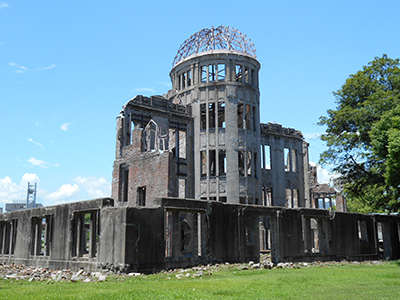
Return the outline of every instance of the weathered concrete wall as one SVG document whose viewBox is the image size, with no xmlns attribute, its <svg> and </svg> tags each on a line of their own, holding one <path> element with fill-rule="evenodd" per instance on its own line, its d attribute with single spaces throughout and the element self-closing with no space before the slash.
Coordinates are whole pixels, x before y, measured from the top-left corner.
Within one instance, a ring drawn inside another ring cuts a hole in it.
<svg viewBox="0 0 400 300">
<path fill-rule="evenodd" d="M 396 259 L 400 257 L 400 242 L 399 238 L 400 216 L 368 215 L 334 212 L 318 209 L 271 207 L 223 203 L 216 201 L 207 201 L 173 198 L 159 198 L 155 200 L 154 207 L 113 207 L 113 199 L 105 198 L 43 208 L 39 208 L 0 214 L 0 261 L 7 263 L 19 263 L 32 266 L 48 267 L 54 269 L 87 269 L 106 268 L 116 271 L 125 271 L 154 272 L 162 269 L 188 267 L 196 265 L 217 262 L 236 262 L 259 261 L 260 243 L 259 222 L 263 222 L 270 232 L 272 259 L 274 263 L 288 261 L 300 261 L 357 260 L 387 258 Z M 40 235 L 43 231 L 47 234 L 45 239 Z"/>
</svg>

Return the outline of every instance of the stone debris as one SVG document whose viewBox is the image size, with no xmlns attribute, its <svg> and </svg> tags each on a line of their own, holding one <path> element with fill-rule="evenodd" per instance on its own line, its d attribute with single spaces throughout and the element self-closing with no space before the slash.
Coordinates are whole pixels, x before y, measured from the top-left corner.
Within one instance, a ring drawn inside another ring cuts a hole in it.
<svg viewBox="0 0 400 300">
<path fill-rule="evenodd" d="M 29 282 L 38 281 L 45 281 L 48 283 L 52 283 L 61 281 L 72 282 L 89 282 L 104 281 L 107 279 L 107 275 L 114 274 L 111 272 L 88 272 L 83 269 L 76 272 L 69 269 L 57 270 L 52 270 L 48 268 L 41 268 L 29 267 L 21 264 L 21 265 L 12 263 L 8 265 L 0 262 L 0 279 L 15 280 L 28 280 Z M 142 273 L 131 273 L 136 275 L 130 275 L 133 276 L 138 276 Z"/>
<path fill-rule="evenodd" d="M 365 261 L 361 262 L 355 261 L 344 261 L 337 262 L 333 261 L 323 262 L 319 261 L 313 262 L 283 262 L 276 265 L 270 261 L 270 256 L 266 255 L 261 255 L 259 264 L 252 261 L 240 264 L 229 263 L 219 264 L 209 264 L 205 266 L 201 265 L 186 269 L 164 270 L 156 275 L 165 276 L 166 279 L 171 279 L 175 275 L 175 279 L 200 278 L 206 275 L 210 276 L 214 273 L 222 270 L 235 269 L 239 271 L 243 271 L 255 269 L 296 269 L 314 267 L 325 267 L 349 265 L 365 265 L 370 266 L 384 264 L 386 261 Z M 83 269 L 76 272 L 69 269 L 59 270 L 51 270 L 47 268 L 40 268 L 28 267 L 24 265 L 12 264 L 7 265 L 0 262 L 0 279 L 13 280 L 13 281 L 24 280 L 31 282 L 36 281 L 45 282 L 50 284 L 61 281 L 70 282 L 82 282 L 86 283 L 93 282 L 102 282 L 107 280 L 107 276 L 111 276 L 116 277 L 118 281 L 123 281 L 123 277 L 134 277 L 141 276 L 145 278 L 144 274 L 135 272 L 124 274 L 116 274 L 110 271 L 106 271 L 88 272 Z"/>
</svg>

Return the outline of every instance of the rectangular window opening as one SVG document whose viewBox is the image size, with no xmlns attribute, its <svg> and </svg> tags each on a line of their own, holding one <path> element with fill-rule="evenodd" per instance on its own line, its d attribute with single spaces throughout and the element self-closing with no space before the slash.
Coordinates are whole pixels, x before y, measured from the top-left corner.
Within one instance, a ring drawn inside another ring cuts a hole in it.
<svg viewBox="0 0 400 300">
<path fill-rule="evenodd" d="M 186 75 L 184 72 L 181 76 L 183 77 L 181 78 L 182 84 L 182 88 L 183 90 L 186 86 Z"/>
<path fill-rule="evenodd" d="M 368 235 L 367 226 L 367 222 L 365 221 L 358 220 L 358 230 L 359 238 L 360 242 L 368 243 Z"/>
<path fill-rule="evenodd" d="M 225 69 L 225 64 L 219 64 L 217 65 L 218 71 L 218 81 L 224 81 L 225 79 L 226 74 L 224 73 L 226 72 Z"/>
<path fill-rule="evenodd" d="M 208 66 L 208 82 L 214 82 L 216 78 L 214 77 L 216 77 L 215 70 L 215 65 L 212 64 Z"/>
<path fill-rule="evenodd" d="M 191 86 L 192 84 L 191 72 L 190 69 L 187 73 L 187 86 Z"/>
<path fill-rule="evenodd" d="M 225 102 L 218 102 L 218 128 L 225 128 Z"/>
<path fill-rule="evenodd" d="M 137 206 L 146 206 L 146 186 L 142 186 L 137 188 Z"/>
<path fill-rule="evenodd" d="M 288 148 L 284 148 L 284 166 L 285 172 L 290 172 L 290 150 Z"/>
<path fill-rule="evenodd" d="M 235 69 L 236 73 L 236 81 L 238 82 L 242 82 L 243 75 L 242 72 L 242 66 L 240 65 L 236 65 Z"/>
<path fill-rule="evenodd" d="M 209 176 L 216 176 L 216 150 L 209 150 L 209 168 L 210 166 L 209 172 Z"/>
<path fill-rule="evenodd" d="M 206 83 L 207 81 L 207 66 L 202 66 L 201 69 L 201 81 L 202 83 Z"/>
<path fill-rule="evenodd" d="M 120 172 L 119 191 L 119 201 L 122 202 L 127 202 L 128 200 L 128 196 L 129 176 L 129 167 L 126 165 L 121 165 L 120 168 Z"/>
<path fill-rule="evenodd" d="M 271 147 L 269 145 L 265 145 L 265 169 L 271 169 Z"/>
<path fill-rule="evenodd" d="M 252 176 L 252 152 L 250 151 L 246 151 L 247 156 L 246 159 L 246 170 L 247 170 L 246 172 L 247 176 Z"/>
<path fill-rule="evenodd" d="M 252 112 L 253 128 L 252 127 L 253 131 L 257 131 L 256 118 L 256 106 L 253 106 Z"/>
<path fill-rule="evenodd" d="M 208 106 L 208 111 L 209 123 L 209 127 L 210 129 L 214 129 L 215 127 L 215 103 L 209 103 Z"/>
</svg>

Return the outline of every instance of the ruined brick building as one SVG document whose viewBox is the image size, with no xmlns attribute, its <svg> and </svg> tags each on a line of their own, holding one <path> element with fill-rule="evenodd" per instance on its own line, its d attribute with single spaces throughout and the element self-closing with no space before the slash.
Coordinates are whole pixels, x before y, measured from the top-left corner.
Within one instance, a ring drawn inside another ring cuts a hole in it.
<svg viewBox="0 0 400 300">
<path fill-rule="evenodd" d="M 395 216 L 366 215 L 346 213 L 345 198 L 329 186 L 319 185 L 316 179 L 316 169 L 308 164 L 308 145 L 301 132 L 276 123 L 260 124 L 259 63 L 256 58 L 256 50 L 250 39 L 232 27 L 220 27 L 200 30 L 182 44 L 174 60 L 171 72 L 172 90 L 161 96 L 137 96 L 127 102 L 117 118 L 116 157 L 113 167 L 112 197 L 0 214 L 0 261 L 57 268 L 89 269 L 102 268 L 151 272 L 167 268 L 185 267 L 203 263 L 259 261 L 260 250 L 270 250 L 273 262 L 380 258 L 400 258 L 400 218 Z"/>
<path fill-rule="evenodd" d="M 112 198 L 118 200 L 118 206 L 153 206 L 153 200 L 158 197 L 175 197 L 217 201 L 236 204 L 249 204 L 294 207 L 310 207 L 310 188 L 308 184 L 308 145 L 300 131 L 284 127 L 276 123 L 260 124 L 260 105 L 259 76 L 260 64 L 257 60 L 255 47 L 247 37 L 234 29 L 221 26 L 215 29 L 205 29 L 195 34 L 182 44 L 174 60 L 171 72 L 172 90 L 163 96 L 144 97 L 139 95 L 127 102 L 117 120 L 117 149 L 113 175 Z"/>
</svg>

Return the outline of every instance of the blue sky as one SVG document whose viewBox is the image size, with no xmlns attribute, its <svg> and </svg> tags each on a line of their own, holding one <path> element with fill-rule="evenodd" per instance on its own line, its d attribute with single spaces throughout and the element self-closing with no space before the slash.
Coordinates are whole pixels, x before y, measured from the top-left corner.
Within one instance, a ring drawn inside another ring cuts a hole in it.
<svg viewBox="0 0 400 300">
<path fill-rule="evenodd" d="M 110 195 L 110 183 L 115 150 L 115 119 L 124 103 L 138 94 L 148 95 L 163 94 L 171 87 L 169 75 L 173 60 L 180 45 L 194 33 L 204 28 L 222 25 L 234 27 L 249 37 L 255 45 L 260 63 L 261 122 L 273 121 L 301 130 L 310 144 L 310 161 L 317 162 L 325 146 L 317 138 L 325 129 L 316 125 L 320 116 L 326 114 L 326 110 L 336 106 L 332 91 L 338 90 L 350 74 L 354 74 L 375 57 L 385 53 L 392 58 L 399 57 L 400 41 L 398 37 L 400 1 L 357 1 L 353 0 L 339 1 L 190 1 L 22 1 L 0 0 L 0 207 L 13 200 L 26 200 L 26 182 L 38 182 L 37 202 L 49 205 Z"/>
</svg>

